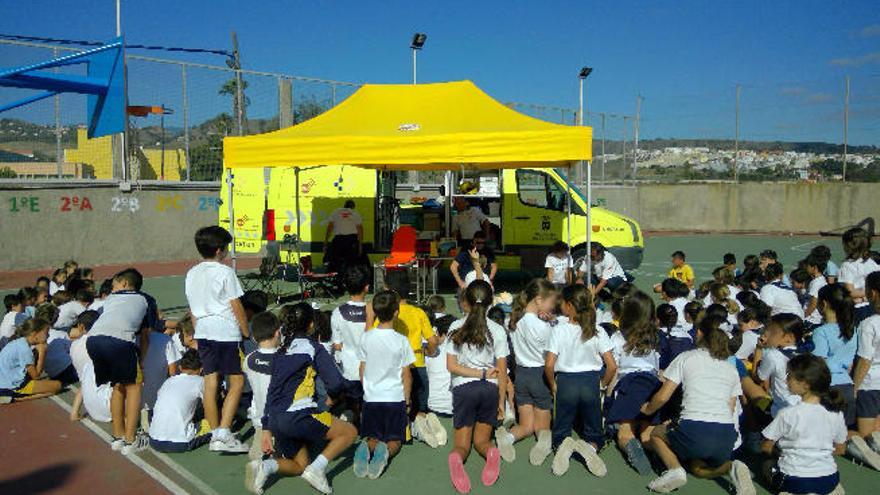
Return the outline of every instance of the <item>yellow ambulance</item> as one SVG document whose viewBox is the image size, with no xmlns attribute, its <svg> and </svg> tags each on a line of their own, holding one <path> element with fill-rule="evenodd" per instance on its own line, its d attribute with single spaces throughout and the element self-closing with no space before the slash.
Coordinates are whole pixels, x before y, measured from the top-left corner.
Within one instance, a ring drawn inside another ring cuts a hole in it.
<svg viewBox="0 0 880 495">
<path fill-rule="evenodd" d="M 460 171 L 448 174 L 444 186 L 429 186 L 401 191 L 396 174 L 351 166 L 318 166 L 300 168 L 298 176 L 295 168 L 249 169 L 234 170 L 234 188 L 236 247 L 240 253 L 258 253 L 267 240 L 281 240 L 288 236 L 296 236 L 300 241 L 299 249 L 302 254 L 312 254 L 316 262 L 320 262 L 329 216 L 348 199 L 355 201 L 355 209 L 363 217 L 365 251 L 375 260 L 381 259 L 389 251 L 393 231 L 402 223 L 414 224 L 424 239 L 444 238 L 448 216 L 455 216 L 455 210 L 444 205 L 461 195 L 472 206 L 479 206 L 489 218 L 497 235 L 496 250 L 499 269 L 542 271 L 545 257 L 553 243 L 560 240 L 571 244 L 575 261 L 586 253 L 586 200 L 574 185 L 568 186 L 565 174 L 553 168 L 527 168 L 492 170 Z M 595 206 L 592 210 L 592 241 L 601 242 L 615 255 L 626 270 L 636 269 L 642 261 L 644 243 L 640 227 L 634 219 Z M 229 227 L 228 209 L 225 204 L 219 209 L 221 226 Z M 421 207 L 427 198 L 436 201 L 442 207 L 431 210 Z M 571 191 L 571 222 L 570 231 L 566 202 Z M 228 194 L 225 181 L 220 196 L 226 202 Z M 467 184 L 468 194 L 460 194 L 462 184 Z"/>
</svg>

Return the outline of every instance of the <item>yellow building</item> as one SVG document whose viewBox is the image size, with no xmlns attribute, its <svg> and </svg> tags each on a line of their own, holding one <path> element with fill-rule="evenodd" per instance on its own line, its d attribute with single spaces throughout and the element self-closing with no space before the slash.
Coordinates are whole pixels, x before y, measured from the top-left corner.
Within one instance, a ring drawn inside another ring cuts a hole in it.
<svg viewBox="0 0 880 495">
<path fill-rule="evenodd" d="M 113 136 L 107 136 L 91 139 L 87 138 L 87 130 L 81 126 L 77 131 L 77 148 L 64 150 L 64 162 L 82 164 L 86 174 L 98 179 L 113 179 Z M 140 173 L 134 172 L 130 176 L 146 180 L 154 180 L 159 179 L 161 174 L 162 149 L 139 148 L 132 156 L 132 168 L 139 162 Z M 165 155 L 164 180 L 179 181 L 185 174 L 187 163 L 184 149 L 166 148 Z"/>
</svg>

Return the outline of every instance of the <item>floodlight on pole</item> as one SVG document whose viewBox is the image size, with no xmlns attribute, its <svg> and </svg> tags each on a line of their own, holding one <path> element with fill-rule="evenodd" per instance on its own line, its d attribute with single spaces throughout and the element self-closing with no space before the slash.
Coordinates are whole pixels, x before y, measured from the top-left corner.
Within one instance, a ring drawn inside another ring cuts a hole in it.
<svg viewBox="0 0 880 495">
<path fill-rule="evenodd" d="M 585 283 L 591 285 L 592 268 L 591 251 L 592 239 L 591 235 L 592 231 L 591 224 L 592 197 L 591 184 L 591 166 L 586 163 L 587 174 L 587 178 L 585 186 L 586 209 L 586 250 L 585 261 L 586 266 Z M 585 96 L 585 84 L 586 78 L 592 73 L 593 68 L 585 66 L 581 68 L 578 75 L 580 88 L 579 100 L 578 125 L 584 126 Z M 581 162 L 579 169 L 579 185 L 584 186 L 583 177 L 584 162 Z"/>
<path fill-rule="evenodd" d="M 427 34 L 423 33 L 415 33 L 413 36 L 410 47 L 412 50 L 412 83 L 415 84 L 417 83 L 417 52 L 423 49 L 425 43 L 427 38 Z"/>
</svg>

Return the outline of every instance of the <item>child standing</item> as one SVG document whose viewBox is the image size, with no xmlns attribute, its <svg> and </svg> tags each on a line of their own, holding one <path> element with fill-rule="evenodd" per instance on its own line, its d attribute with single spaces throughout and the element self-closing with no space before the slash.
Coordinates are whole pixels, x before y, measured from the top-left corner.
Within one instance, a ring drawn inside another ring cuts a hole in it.
<svg viewBox="0 0 880 495">
<path fill-rule="evenodd" d="M 850 370 L 853 365 L 857 348 L 856 330 L 853 321 L 854 305 L 847 289 L 841 284 L 824 285 L 818 292 L 818 309 L 822 312 L 825 323 L 814 329 L 812 336 L 814 346 L 813 355 L 823 358 L 830 371 L 831 381 L 831 389 L 836 391 L 845 401 L 844 417 L 848 426 L 855 425 L 855 396 Z"/>
<path fill-rule="evenodd" d="M 341 367 L 343 377 L 346 381 L 346 408 L 352 412 L 355 419 L 355 425 L 359 423 L 363 394 L 363 390 L 360 378 L 360 362 L 358 358 L 358 349 L 364 332 L 366 321 L 366 304 L 365 299 L 369 289 L 369 274 L 360 266 L 351 266 L 346 269 L 344 281 L 346 289 L 350 296 L 350 300 L 334 309 L 331 316 L 332 343 Z"/>
<path fill-rule="evenodd" d="M 195 235 L 195 245 L 204 260 L 187 272 L 185 284 L 185 290 L 192 317 L 205 379 L 204 402 L 205 417 L 212 428 L 212 439 L 209 446 L 209 450 L 238 453 L 247 452 L 248 448 L 229 431 L 244 387 L 239 348 L 242 338 L 249 338 L 249 331 L 244 309 L 239 299 L 244 294 L 234 270 L 223 264 L 232 237 L 223 227 L 209 226 L 198 230 Z M 222 406 L 222 410 L 218 411 L 218 398 L 220 381 L 225 377 L 228 381 L 228 390 Z"/>
<path fill-rule="evenodd" d="M 551 248 L 551 252 L 547 256 L 545 260 L 546 279 L 559 289 L 567 285 L 571 284 L 573 264 L 569 251 L 568 245 L 562 241 L 556 241 Z"/>
<path fill-rule="evenodd" d="M 703 478 L 714 478 L 728 474 L 738 494 L 755 493 L 748 467 L 739 460 L 730 461 L 737 439 L 735 405 L 742 392 L 739 375 L 735 367 L 729 363 L 729 338 L 719 327 L 725 320 L 720 317 L 707 317 L 699 322 L 697 333 L 697 348 L 679 355 L 664 372 L 664 382 L 661 388 L 641 409 L 645 415 L 656 414 L 670 399 L 680 385 L 683 391 L 681 416 L 678 424 L 672 427 L 658 426 L 652 431 L 650 445 L 668 469 L 648 485 L 652 491 L 667 493 L 686 485 L 687 477 L 682 463 L 687 463 L 694 475 Z"/>
<path fill-rule="evenodd" d="M 620 330 L 611 336 L 613 348 L 612 353 L 617 364 L 617 375 L 615 383 L 609 387 L 605 404 L 606 412 L 606 423 L 617 425 L 617 446 L 624 452 L 629 463 L 641 475 L 645 476 L 652 473 L 651 465 L 641 445 L 649 440 L 654 418 L 643 415 L 640 408 L 654 393 L 661 385 L 658 377 L 660 356 L 658 351 L 659 345 L 658 331 L 654 323 L 654 305 L 651 297 L 642 292 L 637 292 L 623 300 L 621 309 Z"/>
<path fill-rule="evenodd" d="M 146 296 L 136 290 L 142 286 L 142 276 L 136 269 L 126 269 L 113 277 L 113 292 L 106 300 L 101 315 L 90 330 L 86 346 L 88 354 L 93 362 L 97 387 L 109 382 L 113 388 L 111 399 L 111 410 L 114 438 L 110 448 L 129 454 L 145 449 L 149 443 L 146 435 L 136 434 L 142 394 L 142 379 L 140 369 L 140 357 L 148 342 L 150 329 L 154 328 L 156 311 Z"/>
<path fill-rule="evenodd" d="M 179 361 L 181 373 L 165 380 L 158 392 L 149 431 L 151 447 L 159 452 L 176 453 L 192 451 L 210 441 L 210 427 L 204 419 L 194 421 L 197 407 L 202 399 L 204 386 L 201 374 L 202 367 L 197 350 L 188 350 Z"/>
<path fill-rule="evenodd" d="M 556 453 L 553 460 L 552 471 L 557 476 L 562 476 L 568 469 L 572 453 L 577 452 L 585 461 L 590 472 L 600 477 L 607 475 L 607 468 L 597 452 L 604 442 L 601 411 L 600 386 L 607 386 L 616 373 L 616 364 L 611 353 L 612 344 L 604 329 L 596 325 L 592 294 L 585 286 L 567 286 L 562 293 L 562 312 L 570 320 L 556 326 L 552 331 L 547 348 L 545 363 L 545 375 L 556 402 L 552 444 Z M 575 441 L 570 435 L 576 423 L 579 440 Z"/>
<path fill-rule="evenodd" d="M 325 494 L 333 493 L 325 474 L 328 464 L 352 445 L 357 437 L 357 430 L 350 424 L 326 412 L 318 413 L 314 395 L 315 380 L 319 377 L 323 380 L 330 396 L 335 397 L 344 392 L 344 380 L 331 357 L 322 346 L 311 337 L 314 323 L 314 310 L 307 302 L 283 307 L 282 343 L 275 356 L 263 418 L 261 444 L 263 453 L 275 455 L 267 460 L 251 460 L 246 466 L 245 486 L 251 492 L 261 494 L 268 477 L 276 473 L 282 476 L 300 476 L 316 489 Z M 308 448 L 324 444 L 323 451 L 311 462 Z"/>
<path fill-rule="evenodd" d="M 852 436 L 851 442 L 862 454 L 862 458 L 867 460 L 874 469 L 880 470 L 880 431 L 877 425 L 880 421 L 880 313 L 880 272 L 873 272 L 865 278 L 864 293 L 875 313 L 863 321 L 858 329 L 858 347 L 856 363 L 853 372 L 856 397 L 857 435 Z M 842 266 L 841 275 L 842 280 L 844 271 Z M 872 448 L 875 455 L 870 455 Z"/>
<path fill-rule="evenodd" d="M 865 287 L 865 280 L 869 273 L 880 271 L 880 266 L 870 257 L 871 243 L 871 236 L 864 229 L 854 228 L 845 232 L 842 238 L 843 248 L 846 258 L 840 267 L 838 281 L 846 286 L 855 302 L 855 316 L 854 323 L 858 326 L 860 322 L 872 314 L 872 308 L 867 298 Z"/>
<path fill-rule="evenodd" d="M 765 471 L 772 490 L 776 493 L 844 494 L 838 471 L 833 455 L 843 453 L 847 435 L 847 430 L 841 410 L 845 407 L 843 399 L 834 391 L 830 389 L 831 374 L 821 358 L 809 355 L 800 355 L 792 358 L 787 364 L 788 384 L 791 391 L 801 398 L 798 404 L 784 409 L 763 431 L 764 440 L 761 451 L 772 458 L 779 450 L 779 459 Z"/>
<path fill-rule="evenodd" d="M 772 317 L 759 341 L 762 351 L 761 358 L 756 373 L 765 390 L 771 393 L 772 397 L 771 416 L 775 418 L 779 411 L 784 408 L 798 403 L 800 398 L 789 390 L 786 381 L 786 366 L 790 358 L 799 354 L 799 347 L 803 334 L 803 322 L 797 315 L 782 313 Z"/>
<path fill-rule="evenodd" d="M 412 380 L 410 365 L 416 360 L 408 339 L 393 329 L 393 322 L 399 313 L 400 299 L 396 292 L 386 290 L 376 295 L 372 301 L 373 311 L 379 321 L 379 325 L 363 335 L 358 349 L 359 371 L 363 385 L 364 397 L 360 434 L 365 439 L 356 450 L 354 458 L 354 473 L 356 477 L 375 479 L 382 474 L 390 458 L 399 453 L 402 442 L 406 439 L 407 413 L 410 403 Z"/>
<path fill-rule="evenodd" d="M 261 446 L 258 439 L 262 438 L 262 427 L 261 420 L 264 413 L 271 373 L 272 364 L 279 344 L 280 336 L 280 323 L 278 319 L 273 313 L 267 311 L 254 315 L 251 323 L 252 339 L 257 343 L 258 348 L 246 356 L 243 366 L 243 370 L 253 394 L 252 400 L 248 412 L 248 416 L 255 431 L 249 454 L 250 460 L 258 460 L 262 458 Z"/>
<path fill-rule="evenodd" d="M 471 483 L 463 465 L 470 453 L 472 446 L 486 461 L 481 477 L 482 484 L 489 487 L 497 481 L 500 471 L 500 451 L 491 442 L 492 429 L 497 423 L 498 412 L 504 408 L 506 382 L 506 359 L 509 354 L 506 331 L 502 327 L 487 319 L 486 312 L 492 302 L 493 294 L 491 286 L 486 281 L 475 281 L 463 292 L 469 314 L 458 327 L 460 320 L 456 321 L 450 329 L 450 340 L 447 347 L 447 366 L 451 376 L 453 404 L 454 447 L 448 458 L 451 481 L 455 489 L 462 494 L 470 492 Z"/>
<path fill-rule="evenodd" d="M 15 337 L 0 351 L 0 404 L 47 397 L 57 393 L 61 390 L 62 384 L 58 381 L 41 379 L 46 352 L 48 334 L 50 323 L 37 317 L 26 322 L 18 327 Z M 36 360 L 35 352 L 31 350 L 32 345 L 36 352 Z"/>
<path fill-rule="evenodd" d="M 533 279 L 518 296 L 517 306 L 523 309 L 523 315 L 516 321 L 510 321 L 514 328 L 511 339 L 516 360 L 516 367 L 514 388 L 519 420 L 508 432 L 503 426 L 496 433 L 499 451 L 506 462 L 515 461 L 516 454 L 513 443 L 534 434 L 538 440 L 530 452 L 530 461 L 532 465 L 541 465 L 552 450 L 551 411 L 553 404 L 553 397 L 544 376 L 545 353 L 552 329 L 551 323 L 545 320 L 555 310 L 557 295 L 554 286 L 544 279 Z"/>
</svg>

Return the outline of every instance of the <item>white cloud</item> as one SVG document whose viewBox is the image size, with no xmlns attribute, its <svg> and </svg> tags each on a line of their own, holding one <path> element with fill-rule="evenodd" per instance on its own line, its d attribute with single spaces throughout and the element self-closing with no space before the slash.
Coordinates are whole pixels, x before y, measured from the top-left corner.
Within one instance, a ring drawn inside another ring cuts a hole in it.
<svg viewBox="0 0 880 495">
<path fill-rule="evenodd" d="M 878 51 L 855 57 L 849 57 L 832 59 L 829 63 L 836 66 L 847 67 L 847 66 L 856 67 L 869 64 L 880 63 L 880 51 Z"/>
</svg>

